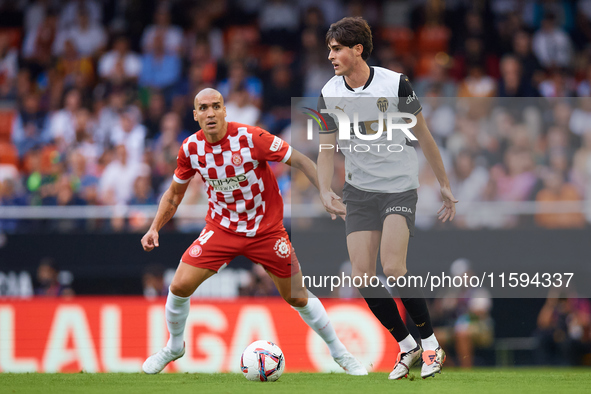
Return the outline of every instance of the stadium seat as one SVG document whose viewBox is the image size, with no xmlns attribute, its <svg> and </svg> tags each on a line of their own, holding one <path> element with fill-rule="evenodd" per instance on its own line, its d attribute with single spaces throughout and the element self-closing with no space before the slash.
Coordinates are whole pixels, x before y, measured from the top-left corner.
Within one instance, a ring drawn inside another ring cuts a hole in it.
<svg viewBox="0 0 591 394">
<path fill-rule="evenodd" d="M 416 48 L 419 53 L 427 53 L 448 52 L 448 45 L 451 34 L 450 29 L 444 26 L 425 26 L 419 30 L 417 37 Z"/>
<path fill-rule="evenodd" d="M 19 165 L 18 152 L 16 148 L 12 143 L 8 142 L 0 142 L 0 164 L 10 164 L 14 165 L 18 167 Z"/>
<path fill-rule="evenodd" d="M 14 116 L 15 115 L 13 110 L 0 110 L 0 142 L 10 142 L 11 138 L 12 125 Z"/>
<path fill-rule="evenodd" d="M 381 30 L 381 36 L 385 41 L 389 42 L 397 54 L 404 55 L 408 54 L 412 51 L 414 35 L 411 29 L 403 27 L 389 27 Z"/>
<path fill-rule="evenodd" d="M 7 36 L 9 45 L 12 48 L 20 48 L 21 44 L 22 34 L 23 36 L 22 29 L 18 28 L 1 28 L 0 31 L 0 36 Z"/>
</svg>

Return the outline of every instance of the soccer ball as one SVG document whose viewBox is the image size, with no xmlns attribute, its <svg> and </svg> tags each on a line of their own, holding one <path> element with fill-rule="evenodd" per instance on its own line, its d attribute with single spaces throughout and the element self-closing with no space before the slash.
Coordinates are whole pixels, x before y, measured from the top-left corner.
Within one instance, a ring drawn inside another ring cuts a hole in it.
<svg viewBox="0 0 591 394">
<path fill-rule="evenodd" d="M 248 380 L 255 381 L 276 381 L 282 374 L 285 367 L 285 360 L 282 351 L 278 346 L 271 342 L 263 340 L 258 340 L 249 345 L 244 351 L 241 357 L 240 367 L 244 375 Z"/>
</svg>

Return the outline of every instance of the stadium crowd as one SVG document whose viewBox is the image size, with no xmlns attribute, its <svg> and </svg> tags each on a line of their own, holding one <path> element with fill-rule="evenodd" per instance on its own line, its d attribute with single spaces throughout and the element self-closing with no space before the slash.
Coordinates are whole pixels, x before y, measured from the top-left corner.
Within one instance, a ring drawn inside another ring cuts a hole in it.
<svg viewBox="0 0 591 394">
<path fill-rule="evenodd" d="M 423 112 L 442 151 L 456 196 L 465 207 L 477 202 L 573 201 L 581 206 L 568 214 L 538 213 L 533 216 L 499 215 L 482 207 L 480 215 L 459 215 L 452 225 L 462 228 L 508 228 L 533 224 L 546 228 L 582 228 L 591 221 L 582 208 L 591 196 L 591 1 L 529 0 L 468 1 L 462 0 L 321 1 L 302 0 L 210 1 L 23 0 L 0 3 L 0 189 L 0 205 L 30 206 L 111 205 L 153 205 L 170 182 L 181 141 L 199 128 L 192 116 L 193 97 L 202 87 L 216 87 L 226 98 L 228 120 L 258 125 L 287 140 L 299 140 L 291 131 L 291 97 L 315 97 L 333 73 L 323 36 L 331 22 L 345 16 L 363 16 L 373 28 L 375 47 L 370 62 L 408 75 L 423 106 Z M 147 220 L 112 220 L 108 221 L 70 220 L 57 230 L 143 231 Z M 308 202 L 315 197 L 306 181 L 290 180 L 291 174 L 280 164 L 276 169 L 282 191 L 290 203 L 290 188 L 299 188 L 292 202 Z M 439 200 L 437 183 L 427 166 L 420 174 L 419 204 L 429 205 Z M 0 219 L 1 232 L 24 232 L 36 226 L 31 221 Z M 184 203 L 206 203 L 200 183 L 194 181 Z M 434 216 L 417 217 L 417 227 L 437 227 Z M 318 147 L 305 152 L 313 157 Z"/>
</svg>

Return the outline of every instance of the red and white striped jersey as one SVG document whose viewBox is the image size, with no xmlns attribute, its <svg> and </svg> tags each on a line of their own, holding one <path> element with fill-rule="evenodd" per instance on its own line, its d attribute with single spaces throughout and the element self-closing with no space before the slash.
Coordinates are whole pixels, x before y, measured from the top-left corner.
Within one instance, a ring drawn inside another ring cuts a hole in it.
<svg viewBox="0 0 591 394">
<path fill-rule="evenodd" d="M 292 150 L 288 143 L 260 128 L 228 121 L 227 132 L 223 139 L 213 144 L 208 143 L 202 130 L 185 139 L 179 151 L 174 178 L 177 183 L 186 183 L 198 172 L 207 186 L 209 205 L 206 221 L 225 230 L 251 237 L 282 226 L 283 216 L 283 202 L 276 179 L 267 162 L 272 161 L 286 162 L 291 156 Z"/>
</svg>

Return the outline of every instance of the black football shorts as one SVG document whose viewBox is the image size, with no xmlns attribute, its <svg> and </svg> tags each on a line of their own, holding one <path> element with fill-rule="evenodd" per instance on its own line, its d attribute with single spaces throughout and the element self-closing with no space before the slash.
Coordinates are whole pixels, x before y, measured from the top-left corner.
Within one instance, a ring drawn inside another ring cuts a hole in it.
<svg viewBox="0 0 591 394">
<path fill-rule="evenodd" d="M 384 219 L 391 214 L 397 214 L 405 217 L 409 230 L 410 236 L 414 236 L 415 222 L 415 214 L 418 197 L 416 189 L 411 190 L 399 193 L 385 193 L 364 191 L 356 188 L 346 182 L 343 191 L 343 201 L 346 205 L 346 235 L 358 231 L 370 231 L 377 230 L 382 231 Z"/>
</svg>

